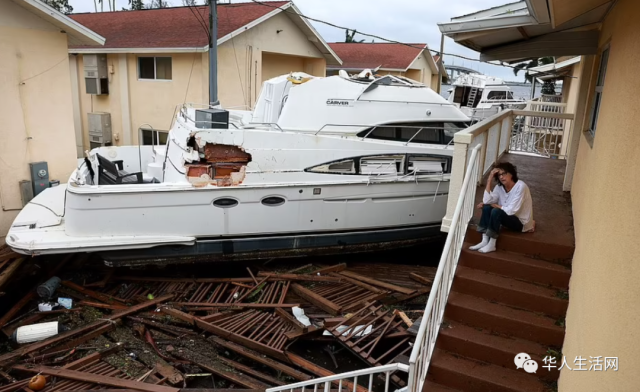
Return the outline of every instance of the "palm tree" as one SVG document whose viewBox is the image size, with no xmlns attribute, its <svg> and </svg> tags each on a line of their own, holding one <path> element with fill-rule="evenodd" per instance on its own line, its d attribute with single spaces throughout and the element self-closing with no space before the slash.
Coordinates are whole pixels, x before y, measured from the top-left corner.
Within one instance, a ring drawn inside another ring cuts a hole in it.
<svg viewBox="0 0 640 392">
<path fill-rule="evenodd" d="M 352 30 L 351 32 L 351 34 L 349 29 L 348 28 L 345 32 L 345 42 L 348 43 L 360 43 L 364 42 L 364 39 L 357 41 L 359 40 L 354 40 L 354 37 L 357 32 L 356 30 Z"/>
</svg>

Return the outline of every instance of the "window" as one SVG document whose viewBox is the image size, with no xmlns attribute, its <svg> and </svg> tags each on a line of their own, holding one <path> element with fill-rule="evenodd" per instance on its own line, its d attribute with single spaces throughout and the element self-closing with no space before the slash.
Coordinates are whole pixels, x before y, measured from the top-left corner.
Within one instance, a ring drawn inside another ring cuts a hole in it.
<svg viewBox="0 0 640 392">
<path fill-rule="evenodd" d="M 366 175 L 394 174 L 403 175 L 404 173 L 404 163 L 405 155 L 387 155 L 385 156 L 380 156 L 364 157 L 360 159 L 360 173 Z"/>
<path fill-rule="evenodd" d="M 448 167 L 449 160 L 445 158 L 432 157 L 416 156 L 412 156 L 409 158 L 408 169 L 408 173 L 425 174 L 439 174 L 451 172 Z"/>
<path fill-rule="evenodd" d="M 333 162 L 325 164 L 309 169 L 309 171 L 320 173 L 339 174 L 356 174 L 355 163 L 353 159 L 348 160 Z"/>
<path fill-rule="evenodd" d="M 490 100 L 503 100 L 507 99 L 507 95 L 506 91 L 492 91 L 488 93 L 487 99 Z"/>
<path fill-rule="evenodd" d="M 171 57 L 138 57 L 138 63 L 139 79 L 172 80 L 172 66 Z"/>
<path fill-rule="evenodd" d="M 448 144 L 455 133 L 467 127 L 464 123 L 423 122 L 425 123 L 417 123 L 395 124 L 392 126 L 379 126 L 372 130 L 370 129 L 361 132 L 356 136 L 376 139 L 404 142 L 432 144 Z"/>
<path fill-rule="evenodd" d="M 147 129 L 142 129 L 142 145 L 166 145 L 168 134 L 168 132 L 164 131 L 154 131 Z"/>
<path fill-rule="evenodd" d="M 512 100 L 514 99 L 513 93 L 510 91 L 508 92 L 507 93 L 507 99 Z"/>
<path fill-rule="evenodd" d="M 606 74 L 609 52 L 609 47 L 608 47 L 602 51 L 600 62 L 595 90 L 594 99 L 592 107 L 591 117 L 589 125 L 589 130 L 592 137 L 595 137 L 596 130 L 599 112 L 602 100 L 602 95 Z"/>
<path fill-rule="evenodd" d="M 305 169 L 306 172 L 329 174 L 366 175 L 392 175 L 403 176 L 408 174 L 427 175 L 450 173 L 452 157 L 422 154 L 418 155 L 410 154 L 384 154 L 386 155 L 365 156 L 325 163 L 317 166 Z"/>
</svg>

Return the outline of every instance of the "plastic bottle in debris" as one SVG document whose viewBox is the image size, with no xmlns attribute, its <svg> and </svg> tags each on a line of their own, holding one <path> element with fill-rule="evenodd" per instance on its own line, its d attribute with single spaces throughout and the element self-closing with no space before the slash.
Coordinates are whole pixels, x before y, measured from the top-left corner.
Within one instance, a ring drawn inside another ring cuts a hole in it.
<svg viewBox="0 0 640 392">
<path fill-rule="evenodd" d="M 37 294 L 42 298 L 46 299 L 51 298 L 59 286 L 61 282 L 60 278 L 54 276 L 42 284 L 37 288 Z"/>
<path fill-rule="evenodd" d="M 56 321 L 51 322 L 29 325 L 20 327 L 15 330 L 11 337 L 13 341 L 19 344 L 29 343 L 43 340 L 56 335 L 59 333 L 66 331 L 66 329 Z"/>
</svg>

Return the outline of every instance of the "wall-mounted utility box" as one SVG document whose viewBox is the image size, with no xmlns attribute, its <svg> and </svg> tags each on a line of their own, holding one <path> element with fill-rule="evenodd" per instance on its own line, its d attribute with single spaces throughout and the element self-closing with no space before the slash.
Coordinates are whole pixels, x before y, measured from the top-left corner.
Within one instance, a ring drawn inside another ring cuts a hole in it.
<svg viewBox="0 0 640 392">
<path fill-rule="evenodd" d="M 83 54 L 84 73 L 86 90 L 87 94 L 99 95 L 108 94 L 108 73 L 107 58 L 106 54 Z"/>
<path fill-rule="evenodd" d="M 29 164 L 32 184 L 33 186 L 33 196 L 35 197 L 44 190 L 49 187 L 49 175 L 48 166 L 47 162 L 33 162 Z"/>
<path fill-rule="evenodd" d="M 20 190 L 22 203 L 23 207 L 27 205 L 33 198 L 34 196 L 32 182 L 27 180 L 24 180 L 19 182 L 19 186 Z"/>
<path fill-rule="evenodd" d="M 112 145 L 112 131 L 110 113 L 100 112 L 95 112 L 93 113 L 88 113 L 89 140 L 91 149 L 99 147 Z"/>
</svg>

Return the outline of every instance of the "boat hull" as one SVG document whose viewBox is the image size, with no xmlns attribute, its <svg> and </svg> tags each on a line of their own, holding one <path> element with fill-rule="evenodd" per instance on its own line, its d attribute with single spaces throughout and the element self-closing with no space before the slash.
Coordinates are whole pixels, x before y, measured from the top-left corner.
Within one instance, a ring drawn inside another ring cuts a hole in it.
<svg viewBox="0 0 640 392">
<path fill-rule="evenodd" d="M 196 240 L 194 245 L 188 246 L 175 245 L 169 246 L 161 246 L 145 249 L 99 252 L 105 264 L 111 267 L 180 264 L 198 262 L 215 262 L 314 256 L 319 256 L 380 251 L 405 247 L 442 240 L 445 236 L 440 230 L 440 221 L 429 224 L 397 228 L 382 228 L 370 230 L 336 232 L 330 233 L 314 233 L 302 235 L 258 236 L 219 239 L 205 238 Z"/>
</svg>

